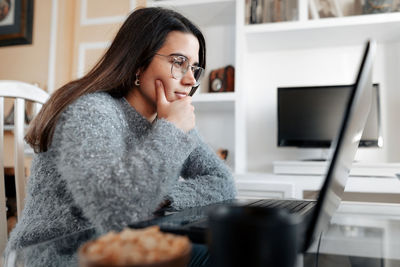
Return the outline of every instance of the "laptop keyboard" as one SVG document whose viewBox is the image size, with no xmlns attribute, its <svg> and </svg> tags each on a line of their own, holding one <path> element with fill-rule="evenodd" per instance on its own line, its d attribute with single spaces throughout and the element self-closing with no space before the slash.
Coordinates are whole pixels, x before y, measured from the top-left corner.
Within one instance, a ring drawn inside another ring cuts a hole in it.
<svg viewBox="0 0 400 267">
<path fill-rule="evenodd" d="M 250 206 L 266 207 L 271 208 L 281 208 L 286 210 L 290 212 L 291 213 L 297 213 L 306 208 L 314 206 L 316 202 L 315 201 L 297 200 L 293 200 L 271 199 L 263 199 L 247 205 Z"/>
<path fill-rule="evenodd" d="M 208 222 L 207 215 L 211 210 L 215 209 L 216 205 L 228 204 L 230 203 L 228 203 L 219 203 L 204 207 L 197 207 L 170 214 L 166 216 L 157 217 L 153 219 L 132 224 L 129 226 L 135 228 L 143 228 L 152 225 L 160 225 L 161 230 L 172 233 L 188 235 L 193 242 L 202 243 L 206 242 L 205 236 L 205 232 L 208 227 Z M 308 216 L 305 214 L 310 214 L 311 209 L 316 203 L 315 201 L 299 200 L 266 199 L 260 200 L 252 200 L 252 202 L 240 203 L 233 201 L 231 203 L 243 206 L 252 206 L 284 209 L 291 213 L 297 213 L 303 216 Z"/>
<path fill-rule="evenodd" d="M 247 206 L 252 206 L 272 208 L 279 208 L 287 210 L 290 213 L 300 213 L 304 209 L 310 207 L 310 208 L 314 206 L 316 202 L 315 201 L 301 200 L 292 200 L 272 199 L 264 199 L 244 205 Z M 175 226 L 178 225 L 182 226 L 190 223 L 190 228 L 205 228 L 207 224 L 207 219 L 201 219 L 194 222 L 190 221 L 180 221 L 172 222 Z"/>
</svg>

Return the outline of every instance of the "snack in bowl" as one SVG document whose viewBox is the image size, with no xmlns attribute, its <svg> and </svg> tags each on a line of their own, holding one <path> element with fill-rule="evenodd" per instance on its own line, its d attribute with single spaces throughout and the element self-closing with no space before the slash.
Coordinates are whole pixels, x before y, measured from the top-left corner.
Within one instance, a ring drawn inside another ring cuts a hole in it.
<svg viewBox="0 0 400 267">
<path fill-rule="evenodd" d="M 158 226 L 154 226 L 142 229 L 125 229 L 119 233 L 111 231 L 95 240 L 85 243 L 79 250 L 79 265 L 87 267 L 116 266 L 130 266 L 134 267 L 145 266 L 147 267 L 186 266 L 190 258 L 191 245 L 189 239 L 185 236 L 180 236 L 161 232 Z"/>
</svg>

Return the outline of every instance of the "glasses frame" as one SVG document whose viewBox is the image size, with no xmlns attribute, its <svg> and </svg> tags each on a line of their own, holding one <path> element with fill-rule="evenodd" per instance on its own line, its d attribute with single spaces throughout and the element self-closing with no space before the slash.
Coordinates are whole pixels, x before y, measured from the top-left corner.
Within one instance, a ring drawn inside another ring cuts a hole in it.
<svg viewBox="0 0 400 267">
<path fill-rule="evenodd" d="M 187 62 L 188 66 L 185 70 L 183 68 L 179 69 L 182 74 L 182 76 L 180 77 L 176 77 L 176 74 L 175 76 L 173 71 L 174 67 L 174 63 L 178 62 L 177 58 L 181 58 L 185 61 L 188 62 L 188 58 L 182 55 L 166 55 L 155 53 L 155 55 L 164 57 L 169 59 L 171 64 L 171 69 L 170 69 L 172 77 L 177 80 L 181 80 L 186 74 L 189 69 L 189 67 L 193 74 L 198 70 L 201 70 L 201 74 L 199 75 L 198 79 L 193 75 L 194 79 L 195 77 L 196 82 L 193 86 L 193 87 L 197 87 L 199 86 L 201 82 L 201 78 L 203 77 L 205 72 L 204 68 L 203 68 L 199 66 L 195 66 L 188 63 Z"/>
</svg>

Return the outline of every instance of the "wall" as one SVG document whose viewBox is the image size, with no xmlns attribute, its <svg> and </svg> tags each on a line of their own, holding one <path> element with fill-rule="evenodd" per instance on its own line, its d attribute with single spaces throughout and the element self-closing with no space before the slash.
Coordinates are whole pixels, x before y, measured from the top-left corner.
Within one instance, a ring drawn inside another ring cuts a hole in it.
<svg viewBox="0 0 400 267">
<path fill-rule="evenodd" d="M 23 81 L 31 83 L 35 82 L 39 83 L 42 88 L 47 89 L 49 86 L 51 91 L 58 88 L 76 76 L 77 65 L 79 61 L 77 49 L 80 43 L 88 41 L 106 42 L 110 40 L 121 23 L 129 12 L 137 6 L 146 6 L 146 0 L 123 0 L 113 1 L 112 5 L 107 0 L 35 0 L 34 5 L 33 42 L 31 45 L 20 45 L 16 46 L 0 47 L 0 79 L 10 79 Z M 81 12 L 84 3 L 86 7 L 85 21 L 82 21 Z M 49 70 L 49 61 L 55 61 L 54 69 Z M 55 45 L 55 55 L 51 58 L 51 45 Z M 54 35 L 52 37 L 51 29 L 52 25 L 55 25 Z M 92 57 L 88 66 L 97 59 Z M 54 79 L 54 84 L 49 85 L 52 79 Z"/>
<path fill-rule="evenodd" d="M 71 71 L 71 78 L 74 79 L 82 76 L 94 65 L 104 52 L 110 42 L 113 38 L 128 13 L 136 7 L 136 1 L 132 0 L 125 0 L 113 1 L 111 6 L 109 1 L 101 0 L 76 0 L 76 4 L 74 12 L 76 18 L 74 24 L 73 61 Z"/>
<path fill-rule="evenodd" d="M 33 42 L 29 45 L 24 45 L 0 47 L 0 80 L 17 80 L 32 83 L 38 83 L 40 87 L 51 93 L 69 81 L 78 77 L 78 68 L 83 74 L 95 63 L 104 51 L 104 45 L 99 48 L 98 43 L 104 44 L 110 41 L 128 13 L 138 6 L 146 6 L 146 0 L 123 0 L 113 1 L 111 5 L 109 0 L 35 0 L 34 5 L 33 36 Z M 8 132 L 5 137 L 5 166 L 13 166 L 13 157 L 12 144 L 13 140 L 12 133 Z M 5 114 L 12 108 L 12 101 L 6 101 Z"/>
</svg>

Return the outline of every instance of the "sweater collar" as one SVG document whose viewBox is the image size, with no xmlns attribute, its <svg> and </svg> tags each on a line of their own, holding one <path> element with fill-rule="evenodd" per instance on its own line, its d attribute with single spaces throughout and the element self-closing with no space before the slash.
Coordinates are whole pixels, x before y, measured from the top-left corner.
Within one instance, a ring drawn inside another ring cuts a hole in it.
<svg viewBox="0 0 400 267">
<path fill-rule="evenodd" d="M 124 112 L 127 116 L 128 123 L 130 128 L 138 129 L 143 128 L 143 130 L 151 128 L 152 124 L 143 116 L 132 106 L 131 106 L 124 96 L 120 99 L 121 105 L 122 107 Z"/>
</svg>

